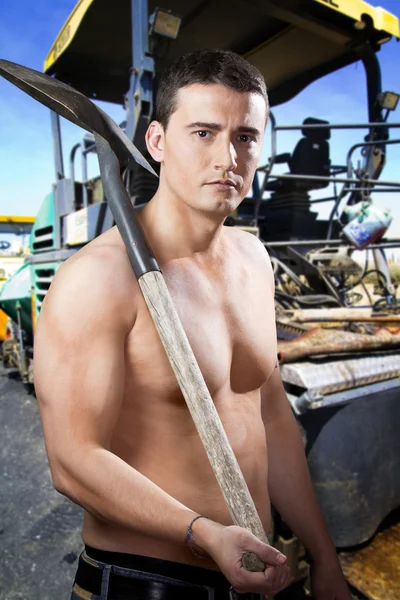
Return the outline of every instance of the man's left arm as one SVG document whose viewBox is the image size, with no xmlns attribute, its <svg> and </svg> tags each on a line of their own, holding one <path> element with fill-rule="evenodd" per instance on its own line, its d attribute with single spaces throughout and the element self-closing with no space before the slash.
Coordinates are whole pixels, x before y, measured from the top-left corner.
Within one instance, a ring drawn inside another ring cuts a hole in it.
<svg viewBox="0 0 400 600">
<path fill-rule="evenodd" d="M 351 596 L 344 579 L 334 545 L 329 533 L 318 504 L 309 472 L 300 430 L 292 411 L 284 389 L 279 369 L 277 367 L 271 376 L 261 389 L 262 415 L 266 432 L 268 455 L 268 487 L 271 501 L 290 528 L 309 551 L 313 559 L 312 576 L 313 597 L 317 600 L 350 600 Z"/>
</svg>

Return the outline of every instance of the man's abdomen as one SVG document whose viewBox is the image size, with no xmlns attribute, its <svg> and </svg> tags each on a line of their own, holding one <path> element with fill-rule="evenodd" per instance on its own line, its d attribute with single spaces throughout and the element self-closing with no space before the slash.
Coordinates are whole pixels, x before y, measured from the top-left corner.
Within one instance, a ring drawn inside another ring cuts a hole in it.
<svg viewBox="0 0 400 600">
<path fill-rule="evenodd" d="M 143 426 L 146 421 L 142 416 L 142 427 L 138 437 L 131 428 L 130 437 L 132 442 L 127 448 L 126 422 L 116 433 L 112 451 L 174 498 L 192 510 L 224 525 L 232 525 L 232 520 L 221 492 L 199 437 L 192 423 L 187 422 L 187 414 L 180 425 L 169 412 L 160 417 L 144 435 Z M 270 528 L 270 505 L 267 487 L 267 453 L 264 427 L 258 410 L 252 401 L 250 408 L 245 402 L 239 406 L 231 406 L 231 412 L 226 405 L 217 407 L 226 432 L 266 531 Z M 125 529 L 85 512 L 83 535 L 84 542 L 92 547 L 104 550 L 137 554 L 202 566 L 215 567 L 213 561 L 199 559 L 191 553 L 186 544 L 186 531 L 182 531 L 182 543 L 175 544 L 141 534 L 131 529 Z"/>
</svg>

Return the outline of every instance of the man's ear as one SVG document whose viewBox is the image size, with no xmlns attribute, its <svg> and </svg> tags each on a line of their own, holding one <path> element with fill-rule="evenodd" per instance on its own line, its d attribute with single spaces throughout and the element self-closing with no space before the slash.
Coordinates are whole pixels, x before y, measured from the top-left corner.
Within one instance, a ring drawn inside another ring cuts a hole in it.
<svg viewBox="0 0 400 600">
<path fill-rule="evenodd" d="M 148 151 L 152 157 L 155 161 L 160 163 L 163 161 L 164 141 L 164 129 L 160 122 L 156 121 L 152 121 L 149 126 L 147 130 L 145 138 Z"/>
</svg>

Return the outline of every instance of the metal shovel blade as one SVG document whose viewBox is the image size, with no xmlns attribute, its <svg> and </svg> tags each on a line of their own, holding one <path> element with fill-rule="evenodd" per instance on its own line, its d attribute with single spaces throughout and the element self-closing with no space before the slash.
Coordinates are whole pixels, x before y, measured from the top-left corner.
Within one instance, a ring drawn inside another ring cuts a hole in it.
<svg viewBox="0 0 400 600">
<path fill-rule="evenodd" d="M 5 78 L 35 99 L 49 108 L 75 124 L 90 132 L 95 133 L 107 140 L 119 159 L 121 165 L 127 165 L 132 158 L 153 174 L 157 176 L 155 172 L 148 162 L 115 122 L 84 95 L 68 85 L 40 72 L 6 60 L 0 59 L 0 74 Z"/>
</svg>

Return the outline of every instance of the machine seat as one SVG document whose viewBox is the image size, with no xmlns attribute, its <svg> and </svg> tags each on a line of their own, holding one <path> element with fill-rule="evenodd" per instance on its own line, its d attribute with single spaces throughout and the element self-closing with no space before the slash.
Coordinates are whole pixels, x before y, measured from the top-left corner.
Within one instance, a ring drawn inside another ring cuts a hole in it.
<svg viewBox="0 0 400 600">
<path fill-rule="evenodd" d="M 297 144 L 292 154 L 286 153 L 277 155 L 274 162 L 278 164 L 283 163 L 288 163 L 291 175 L 309 175 L 324 176 L 328 177 L 330 173 L 330 150 L 328 141 L 330 138 L 330 128 L 312 129 L 304 128 L 302 131 L 303 136 Z M 302 191 L 307 192 L 311 190 L 324 188 L 328 186 L 329 182 L 306 181 L 284 180 L 277 179 L 266 184 L 266 191 L 285 193 L 296 191 Z M 314 124 L 330 124 L 326 121 L 310 117 L 303 120 L 303 125 Z"/>
</svg>

